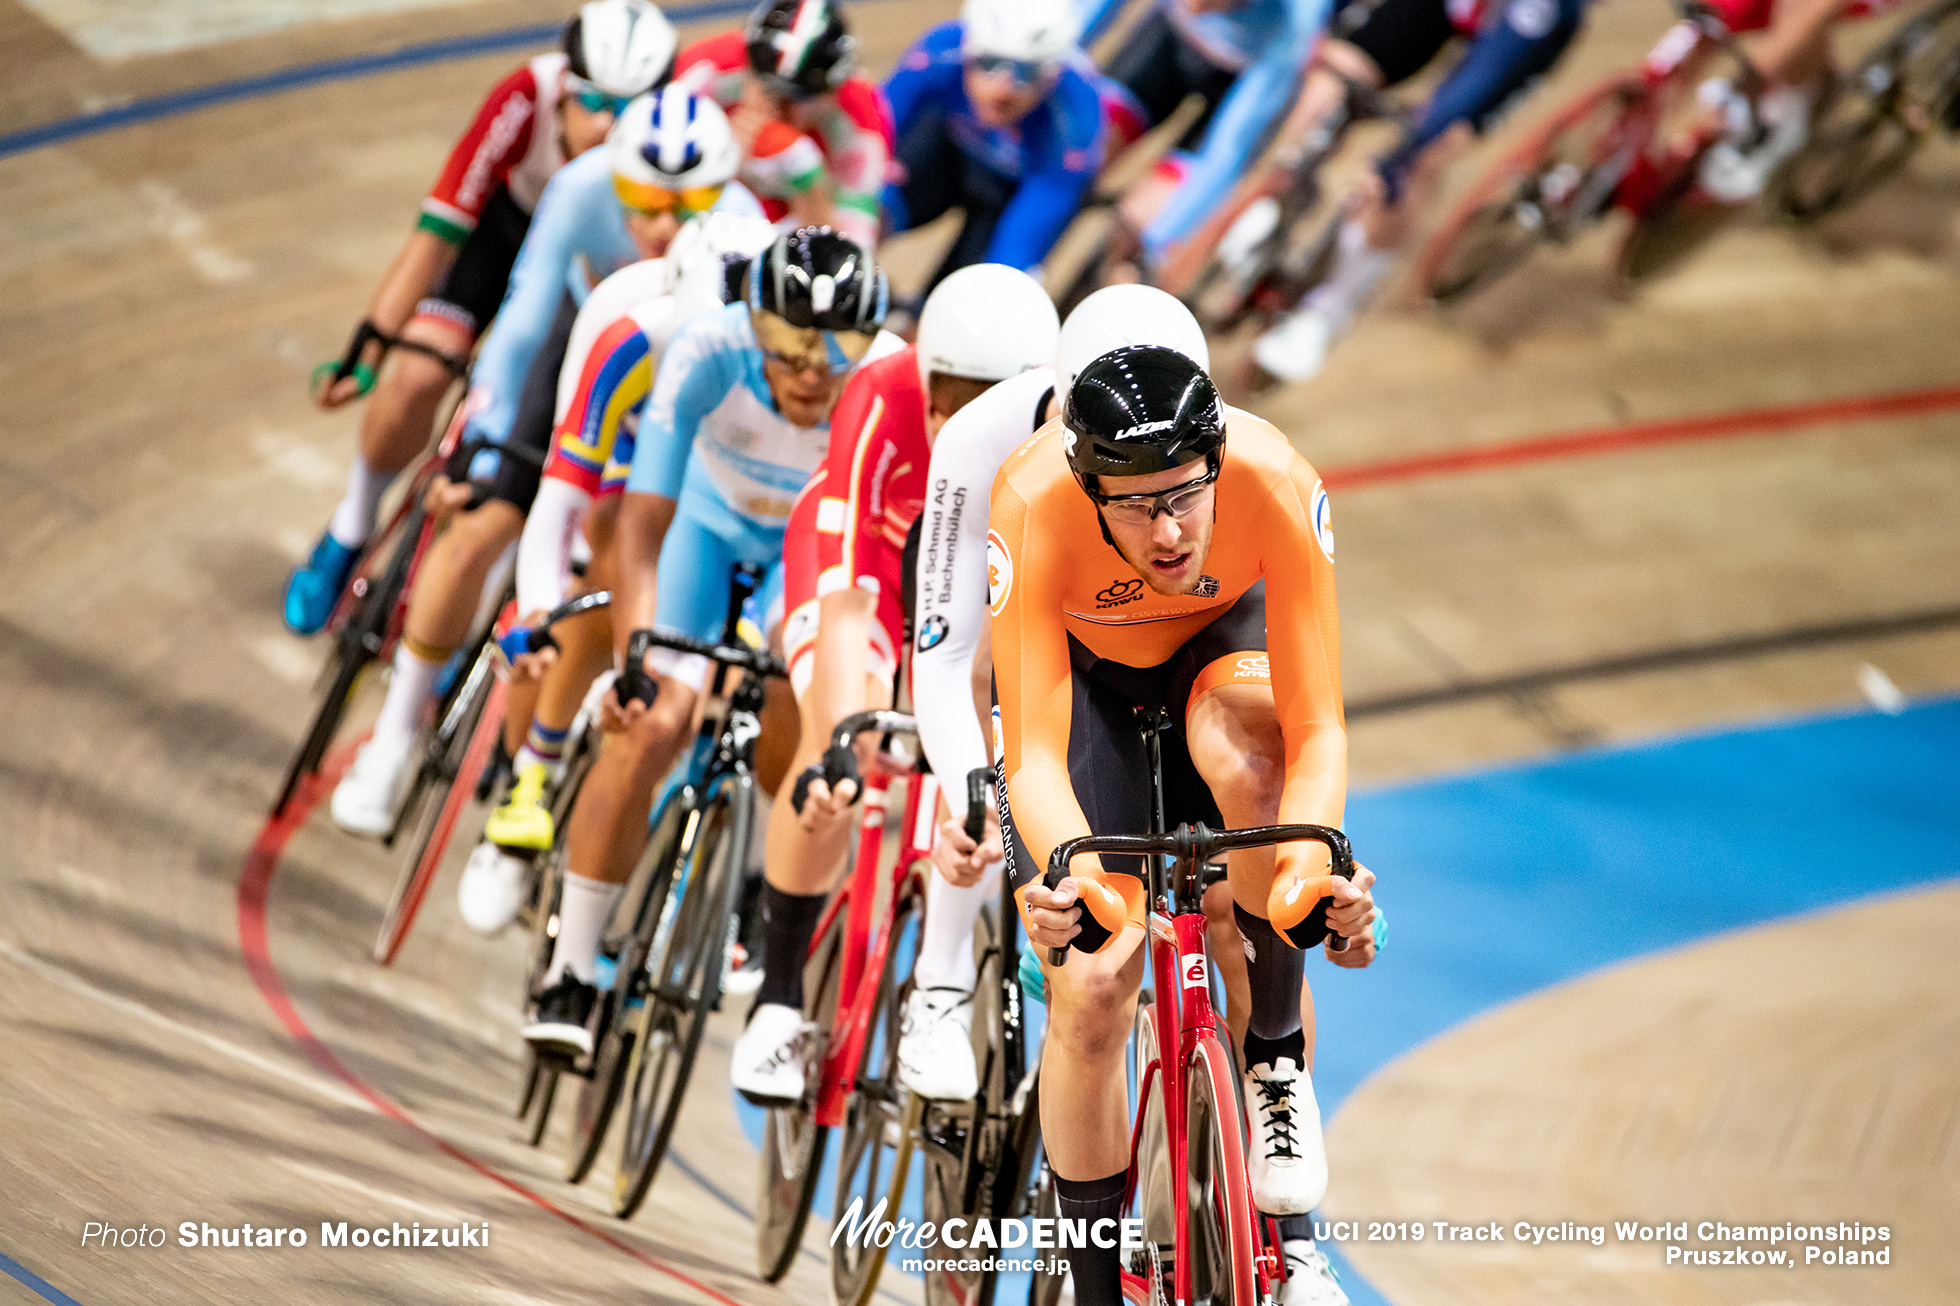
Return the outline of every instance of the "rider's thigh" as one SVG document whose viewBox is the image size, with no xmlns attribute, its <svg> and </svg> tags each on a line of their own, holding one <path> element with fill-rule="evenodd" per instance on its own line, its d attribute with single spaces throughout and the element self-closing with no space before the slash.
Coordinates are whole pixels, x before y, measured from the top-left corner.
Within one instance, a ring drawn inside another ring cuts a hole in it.
<svg viewBox="0 0 1960 1306">
<path fill-rule="evenodd" d="M 447 541 L 449 550 L 459 551 L 473 562 L 484 564 L 492 561 L 519 536 L 525 519 L 517 507 L 500 499 L 489 499 L 476 508 L 458 515 L 437 542 L 438 546 Z"/>
<path fill-rule="evenodd" d="M 1277 718 L 1273 693 L 1268 684 L 1225 684 L 1212 687 L 1196 696 L 1187 708 L 1186 725 L 1189 750 L 1194 764 L 1228 823 L 1234 827 L 1272 823 L 1277 820 L 1279 799 L 1285 776 L 1284 743 Z"/>
<path fill-rule="evenodd" d="M 1381 67 L 1366 51 L 1348 41 L 1329 39 L 1323 42 L 1316 54 L 1316 64 L 1321 65 L 1342 77 L 1374 89 L 1380 89 L 1386 78 Z"/>
</svg>

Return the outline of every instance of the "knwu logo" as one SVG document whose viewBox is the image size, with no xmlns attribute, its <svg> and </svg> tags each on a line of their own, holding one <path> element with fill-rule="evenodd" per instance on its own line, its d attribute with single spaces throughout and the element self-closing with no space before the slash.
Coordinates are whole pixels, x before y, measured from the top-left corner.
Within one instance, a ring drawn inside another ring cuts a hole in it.
<svg viewBox="0 0 1960 1306">
<path fill-rule="evenodd" d="M 1270 664 L 1268 655 L 1261 654 L 1241 657 L 1236 661 L 1234 674 L 1236 678 L 1270 680 Z"/>
<path fill-rule="evenodd" d="M 1135 601 L 1140 598 L 1145 583 L 1139 578 L 1113 582 L 1095 595 L 1099 609 L 1105 609 Z"/>
</svg>

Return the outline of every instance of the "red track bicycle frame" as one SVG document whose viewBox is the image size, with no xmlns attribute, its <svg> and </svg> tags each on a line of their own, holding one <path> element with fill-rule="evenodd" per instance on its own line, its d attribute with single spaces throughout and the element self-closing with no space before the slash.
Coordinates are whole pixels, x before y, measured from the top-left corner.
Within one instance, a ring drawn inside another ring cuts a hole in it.
<svg viewBox="0 0 1960 1306">
<path fill-rule="evenodd" d="M 879 772 L 863 777 L 864 793 L 853 872 L 842 891 L 829 902 L 813 938 L 821 941 L 840 910 L 847 912 L 842 952 L 838 1004 L 823 1063 L 813 1119 L 820 1126 L 842 1125 L 876 1004 L 877 989 L 889 957 L 895 904 L 916 864 L 932 852 L 940 786 L 931 773 L 915 773 L 906 789 L 901 826 L 899 855 L 887 870 L 881 864 L 891 809 L 891 776 Z"/>
</svg>

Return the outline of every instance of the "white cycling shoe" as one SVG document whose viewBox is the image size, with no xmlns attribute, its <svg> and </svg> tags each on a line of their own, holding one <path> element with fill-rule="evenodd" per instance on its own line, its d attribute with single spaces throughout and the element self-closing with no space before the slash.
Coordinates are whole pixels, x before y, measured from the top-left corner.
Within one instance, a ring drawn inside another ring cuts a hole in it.
<svg viewBox="0 0 1960 1306">
<path fill-rule="evenodd" d="M 1327 311 L 1303 303 L 1259 337 L 1253 347 L 1254 360 L 1261 369 L 1279 381 L 1295 384 L 1310 380 L 1323 369 L 1335 342 L 1345 333 L 1346 323 Z"/>
<path fill-rule="evenodd" d="M 763 1106 L 788 1105 L 802 1100 L 805 1089 L 805 1051 L 808 1039 L 802 1012 L 786 1005 L 770 1003 L 758 1006 L 731 1051 L 730 1070 L 732 1086 L 752 1103 Z"/>
<path fill-rule="evenodd" d="M 972 995 L 964 990 L 945 988 L 916 989 L 908 998 L 902 1021 L 898 1057 L 902 1085 L 928 1099 L 940 1101 L 969 1101 L 978 1094 L 977 1072 L 971 1044 Z"/>
<path fill-rule="evenodd" d="M 351 766 L 334 790 L 330 804 L 330 816 L 335 825 L 348 832 L 374 838 L 384 838 L 392 828 L 401 803 L 415 743 L 414 735 L 399 740 L 387 737 L 373 738 L 363 745 Z"/>
<path fill-rule="evenodd" d="M 1257 1210 L 1272 1216 L 1304 1215 L 1319 1205 L 1326 1192 L 1328 1173 L 1320 1115 L 1310 1075 L 1290 1058 L 1281 1057 L 1274 1064 L 1253 1066 L 1244 1077 L 1244 1100 L 1251 1131 L 1248 1165 L 1251 1193 Z"/>
<path fill-rule="evenodd" d="M 484 838 L 474 849 L 464 869 L 458 888 L 458 906 L 464 921 L 474 932 L 492 937 L 512 923 L 522 906 L 530 870 L 528 862 L 506 852 L 496 844 Z"/>
<path fill-rule="evenodd" d="M 1726 136 L 1708 148 L 1702 158 L 1697 180 L 1704 191 L 1724 203 L 1743 203 L 1759 197 L 1776 171 L 1808 141 L 1813 94 L 1807 87 L 1777 86 L 1765 91 L 1757 100 L 1763 135 L 1754 145 L 1747 144 L 1754 128 L 1746 100 L 1723 79 L 1713 79 L 1701 89 L 1702 100 L 1722 107 L 1729 121 Z"/>
<path fill-rule="evenodd" d="M 1279 1306 L 1349 1306 L 1349 1299 L 1339 1284 L 1337 1275 L 1323 1251 L 1311 1239 L 1284 1241 L 1283 1251 L 1288 1276 L 1284 1284 Z"/>
</svg>

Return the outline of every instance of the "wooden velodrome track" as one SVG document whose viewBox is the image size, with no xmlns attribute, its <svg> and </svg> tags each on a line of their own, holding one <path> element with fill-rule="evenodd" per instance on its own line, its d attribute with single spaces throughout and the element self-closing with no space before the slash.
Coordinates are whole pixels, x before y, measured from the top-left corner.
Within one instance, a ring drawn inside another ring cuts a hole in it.
<svg viewBox="0 0 1960 1306">
<path fill-rule="evenodd" d="M 748 1275 L 753 1158 L 724 1090 L 725 1023 L 700 1071 L 678 1160 L 632 1225 L 608 1220 L 598 1193 L 559 1184 L 555 1154 L 525 1149 L 507 1114 L 517 1083 L 516 946 L 463 930 L 445 877 L 399 965 L 379 972 L 365 955 L 394 862 L 314 821 L 286 847 L 263 919 L 278 979 L 317 1045 L 299 1045 L 240 961 L 259 917 L 238 879 L 297 731 L 317 653 L 278 627 L 279 586 L 337 497 L 354 421 L 305 404 L 306 371 L 339 347 L 456 129 L 515 53 L 502 52 L 290 90 L 0 156 L 0 739 L 0 1267 L 24 1264 L 84 1305 L 204 1301 L 580 1303 L 621 1300 L 803 1302 L 828 1292 L 817 1253 L 775 1290 Z M 1604 291 L 1595 246 L 1546 260 L 1449 319 L 1391 303 L 1370 316 L 1320 380 L 1261 402 L 1336 485 L 1354 777 L 1363 784 L 1851 703 L 1854 667 L 1871 661 L 1914 696 L 1960 687 L 1959 395 L 1960 320 L 1960 151 L 1936 146 L 1879 196 L 1814 233 L 1741 222 L 1632 303 Z M 1341 1211 L 1508 1209 L 1511 1198 L 1558 1193 L 1570 1218 L 1677 1217 L 1714 1193 L 1749 1207 L 1797 1190 L 1857 1194 L 1845 1211 L 1953 1228 L 1958 893 L 1949 889 L 1733 937 L 1586 979 L 1493 1014 L 1392 1066 L 1351 1100 L 1329 1128 Z M 556 20 L 562 6 L 507 0 L 318 24 L 121 62 L 99 62 L 17 0 L 0 0 L 0 135 L 140 98 L 421 41 Z M 1885 1278 L 1660 1277 L 1587 1260 L 1358 1248 L 1358 1262 L 1394 1302 L 1941 1302 L 1960 1295 L 1950 1235 Z M 315 1226 L 326 1217 L 360 1223 L 490 1221 L 495 1238 L 483 1253 L 80 1249 L 83 1223 Z M 1391 461 L 1585 430 L 1667 433 L 1672 419 L 1918 393 L 1908 412 L 1852 404 L 1618 452 L 1394 468 Z M 1521 115 L 1642 52 L 1665 20 L 1656 0 L 1603 5 L 1556 83 Z M 857 22 L 875 69 L 952 4 L 870 0 Z M 411 1127 L 320 1067 L 325 1056 L 421 1123 Z M 1832 1047 L 1855 1047 L 1816 1094 L 1793 1089 Z M 1798 1143 L 1771 1156 L 1757 1134 L 1780 1111 Z M 889 1299 L 916 1301 L 916 1284 L 888 1274 Z M 0 1279 L 0 1302 L 33 1299 Z"/>
</svg>

